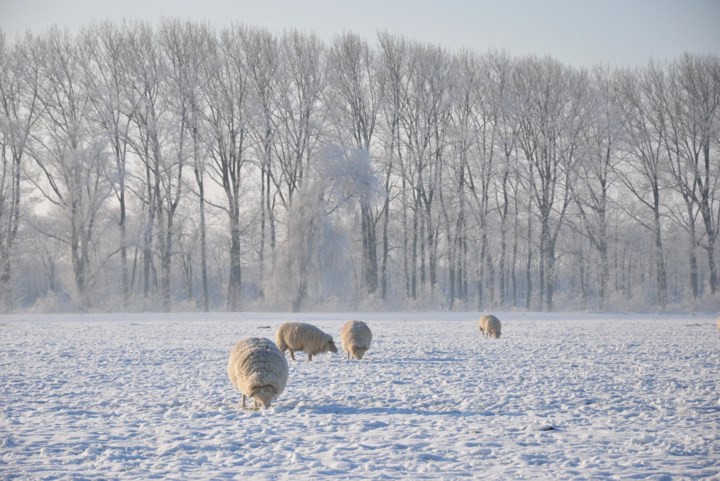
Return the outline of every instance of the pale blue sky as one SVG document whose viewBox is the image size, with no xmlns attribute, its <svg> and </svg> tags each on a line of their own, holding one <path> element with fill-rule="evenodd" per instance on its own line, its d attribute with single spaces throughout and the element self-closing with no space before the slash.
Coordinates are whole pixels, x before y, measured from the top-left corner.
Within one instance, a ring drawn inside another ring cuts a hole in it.
<svg viewBox="0 0 720 481">
<path fill-rule="evenodd" d="M 93 20 L 135 18 L 155 21 L 163 16 L 206 20 L 219 26 L 235 20 L 250 25 L 264 26 L 275 32 L 291 27 L 314 32 L 324 39 L 331 40 L 334 34 L 350 30 L 374 42 L 376 31 L 383 30 L 454 49 L 468 47 L 481 52 L 490 49 L 503 49 L 514 55 L 547 54 L 571 65 L 589 66 L 599 63 L 621 66 L 645 65 L 650 58 L 662 61 L 674 59 L 684 52 L 720 54 L 720 0 L 497 0 L 493 1 L 429 0 L 203 0 L 190 2 L 182 0 L 123 0 L 111 2 L 99 0 L 0 0 L 0 27 L 10 39 L 27 28 L 34 32 L 41 32 L 54 23 L 74 29 Z"/>
</svg>

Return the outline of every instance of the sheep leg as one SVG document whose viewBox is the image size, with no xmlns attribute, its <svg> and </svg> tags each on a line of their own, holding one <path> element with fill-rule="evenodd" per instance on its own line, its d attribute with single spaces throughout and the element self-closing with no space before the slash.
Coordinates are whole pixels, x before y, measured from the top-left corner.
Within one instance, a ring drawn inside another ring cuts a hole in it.
<svg viewBox="0 0 720 481">
<path fill-rule="evenodd" d="M 308 353 L 308 362 L 312 361 L 312 354 L 310 353 Z"/>
<path fill-rule="evenodd" d="M 246 397 L 244 393 L 242 396 L 242 404 L 241 406 L 244 410 L 246 407 Z"/>
<path fill-rule="evenodd" d="M 292 360 L 296 360 L 294 355 L 294 351 L 292 350 L 290 350 L 290 353 Z"/>
</svg>

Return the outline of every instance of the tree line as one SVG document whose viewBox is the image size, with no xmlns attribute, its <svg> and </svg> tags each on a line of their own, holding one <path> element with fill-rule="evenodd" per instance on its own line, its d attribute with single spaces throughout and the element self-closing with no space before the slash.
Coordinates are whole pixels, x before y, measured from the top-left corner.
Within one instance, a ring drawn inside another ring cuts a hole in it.
<svg viewBox="0 0 720 481">
<path fill-rule="evenodd" d="M 717 241 L 719 224 L 720 64 L 718 57 L 686 54 L 674 61 L 635 68 L 574 68 L 549 57 L 513 57 L 504 52 L 453 51 L 382 32 L 372 43 L 352 33 L 339 34 L 328 44 L 311 33 L 288 31 L 281 34 L 238 24 L 220 28 L 168 18 L 157 25 L 136 21 L 95 23 L 74 34 L 57 28 L 8 40 L 0 31 L 0 303 L 5 313 L 20 309 L 138 310 L 349 309 L 526 309 L 530 310 L 711 308 L 718 305 Z"/>
</svg>

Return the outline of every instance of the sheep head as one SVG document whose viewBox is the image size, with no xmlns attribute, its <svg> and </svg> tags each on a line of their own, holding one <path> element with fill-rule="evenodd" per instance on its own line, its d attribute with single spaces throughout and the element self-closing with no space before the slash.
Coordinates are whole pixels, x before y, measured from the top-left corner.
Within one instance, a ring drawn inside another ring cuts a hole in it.
<svg viewBox="0 0 720 481">
<path fill-rule="evenodd" d="M 259 402 L 264 408 L 270 408 L 272 399 L 276 396 L 275 389 L 269 385 L 264 386 L 260 386 L 253 388 L 251 396 L 255 402 Z"/>
<path fill-rule="evenodd" d="M 329 338 L 326 344 L 326 351 L 328 350 L 332 352 L 333 353 L 337 353 L 337 347 L 336 347 L 332 338 Z"/>
<path fill-rule="evenodd" d="M 353 356 L 357 359 L 361 360 L 368 349 L 369 348 L 363 347 L 354 347 L 352 348 L 353 354 Z"/>
</svg>

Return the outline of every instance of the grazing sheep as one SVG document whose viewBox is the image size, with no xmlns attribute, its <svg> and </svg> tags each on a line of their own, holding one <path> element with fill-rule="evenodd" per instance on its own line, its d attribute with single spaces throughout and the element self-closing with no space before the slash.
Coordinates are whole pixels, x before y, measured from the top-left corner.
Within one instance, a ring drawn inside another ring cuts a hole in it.
<svg viewBox="0 0 720 481">
<path fill-rule="evenodd" d="M 271 340 L 264 338 L 251 337 L 243 339 L 236 344 L 230 354 L 228 364 L 228 374 L 233 385 L 242 392 L 242 407 L 245 408 L 247 397 L 253 398 L 254 407 L 258 408 L 258 400 L 263 407 L 270 407 L 272 399 L 284 392 L 288 377 L 288 364 L 283 353 L 282 354 Z"/>
<path fill-rule="evenodd" d="M 499 338 L 501 334 L 501 323 L 499 319 L 495 316 L 490 314 L 485 315 L 481 316 L 478 322 L 480 330 L 484 338 L 488 337 L 492 337 Z"/>
<path fill-rule="evenodd" d="M 716 322 L 717 328 L 720 329 L 720 318 L 718 318 Z"/>
<path fill-rule="evenodd" d="M 347 352 L 348 359 L 353 358 L 361 360 L 365 352 L 369 349 L 372 338 L 372 334 L 367 324 L 361 321 L 350 320 L 345 323 L 341 331 L 341 341 L 343 349 Z"/>
<path fill-rule="evenodd" d="M 305 351 L 308 355 L 308 361 L 311 361 L 313 355 L 330 351 L 336 353 L 337 349 L 333 341 L 333 337 L 314 326 L 306 323 L 294 322 L 287 322 L 280 325 L 276 333 L 276 342 L 277 346 L 283 353 L 289 349 L 292 360 L 295 360 L 294 351 Z"/>
</svg>

